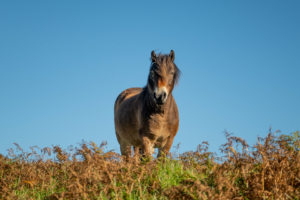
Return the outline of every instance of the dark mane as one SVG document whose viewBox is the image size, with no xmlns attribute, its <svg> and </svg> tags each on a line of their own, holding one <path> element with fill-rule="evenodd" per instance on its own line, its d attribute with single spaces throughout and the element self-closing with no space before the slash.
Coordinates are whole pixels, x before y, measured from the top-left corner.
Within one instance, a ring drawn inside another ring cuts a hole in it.
<svg viewBox="0 0 300 200">
<path fill-rule="evenodd" d="M 169 62 L 172 62 L 174 66 L 175 71 L 174 74 L 174 84 L 177 85 L 178 85 L 179 80 L 181 75 L 181 71 L 180 70 L 175 63 L 170 60 L 169 55 L 165 54 L 158 53 L 160 54 L 157 55 L 156 62 L 152 62 L 151 57 L 150 59 L 151 63 L 150 67 L 150 71 L 155 65 L 156 64 L 160 65 L 164 63 L 164 62 L 168 65 Z"/>
</svg>

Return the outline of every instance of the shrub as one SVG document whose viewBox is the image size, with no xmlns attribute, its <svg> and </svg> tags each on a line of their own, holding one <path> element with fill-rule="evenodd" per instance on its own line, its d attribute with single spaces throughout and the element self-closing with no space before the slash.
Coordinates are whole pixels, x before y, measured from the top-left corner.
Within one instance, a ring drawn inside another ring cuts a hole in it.
<svg viewBox="0 0 300 200">
<path fill-rule="evenodd" d="M 224 156 L 220 157 L 210 152 L 208 143 L 204 142 L 198 146 L 196 151 L 187 152 L 179 155 L 170 154 L 166 157 L 141 163 L 136 154 L 127 161 L 121 156 L 113 152 L 104 152 L 103 148 L 106 143 L 102 143 L 99 147 L 93 142 L 82 142 L 79 148 L 63 150 L 58 146 L 41 149 L 33 147 L 31 153 L 24 152 L 16 143 L 18 155 L 11 148 L 8 156 L 0 156 L 0 199 L 7 199 L 299 199 L 300 193 L 300 159 L 298 142 L 299 135 L 292 134 L 293 138 L 284 136 L 276 137 L 271 131 L 266 138 L 258 138 L 258 142 L 250 148 L 244 140 L 226 133 L 227 143 L 221 146 Z M 56 155 L 56 159 L 49 159 L 52 153 Z M 239 151 L 235 145 L 243 147 Z"/>
</svg>

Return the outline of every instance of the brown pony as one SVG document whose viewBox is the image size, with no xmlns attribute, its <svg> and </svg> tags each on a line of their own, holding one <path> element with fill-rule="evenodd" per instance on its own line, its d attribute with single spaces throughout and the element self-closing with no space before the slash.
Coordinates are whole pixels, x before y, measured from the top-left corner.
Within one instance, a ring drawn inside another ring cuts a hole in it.
<svg viewBox="0 0 300 200">
<path fill-rule="evenodd" d="M 162 153 L 167 154 L 172 146 L 173 140 L 178 130 L 179 124 L 179 115 L 177 106 L 174 98 L 172 92 L 174 85 L 178 83 L 181 72 L 175 64 L 174 62 L 175 54 L 172 49 L 169 55 L 165 55 L 159 54 L 157 57 L 153 50 L 151 53 L 151 64 L 147 84 L 144 88 L 130 88 L 123 91 L 116 99 L 114 107 L 114 116 L 115 128 L 117 139 L 120 145 L 121 154 L 128 156 L 128 147 L 133 146 L 135 151 L 140 148 L 142 154 L 146 156 L 153 155 L 155 147 L 159 149 L 158 157 L 162 155 Z"/>
</svg>

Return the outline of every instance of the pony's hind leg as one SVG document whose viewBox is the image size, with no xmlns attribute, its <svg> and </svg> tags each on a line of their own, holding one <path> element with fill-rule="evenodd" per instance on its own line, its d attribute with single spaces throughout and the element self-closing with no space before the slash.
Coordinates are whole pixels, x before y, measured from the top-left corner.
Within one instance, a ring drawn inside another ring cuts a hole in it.
<svg viewBox="0 0 300 200">
<path fill-rule="evenodd" d="M 127 151 L 130 149 L 131 145 L 130 145 L 123 140 L 122 140 L 117 131 L 116 132 L 117 139 L 120 145 L 120 146 L 121 155 L 125 155 L 127 156 L 128 152 L 130 157 L 130 152 Z"/>
<path fill-rule="evenodd" d="M 127 143 L 124 141 L 120 141 L 120 148 L 121 154 L 126 156 L 128 159 L 131 155 L 131 145 Z"/>
<path fill-rule="evenodd" d="M 141 147 L 134 147 L 134 158 L 137 163 L 139 161 L 142 154 L 142 151 Z"/>
<path fill-rule="evenodd" d="M 141 147 L 134 147 L 134 153 L 137 154 L 142 155 L 142 151 Z"/>
</svg>

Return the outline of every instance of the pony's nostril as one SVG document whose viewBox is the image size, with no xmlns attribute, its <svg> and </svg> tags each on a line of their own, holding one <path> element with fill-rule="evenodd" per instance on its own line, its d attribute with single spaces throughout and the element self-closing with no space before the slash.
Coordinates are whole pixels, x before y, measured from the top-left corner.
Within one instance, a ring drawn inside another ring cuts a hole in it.
<svg viewBox="0 0 300 200">
<path fill-rule="evenodd" d="M 157 100 L 160 104 L 163 100 L 163 96 L 161 94 L 157 99 Z"/>
<path fill-rule="evenodd" d="M 166 99 L 166 93 L 165 92 L 161 94 L 161 99 L 162 101 Z"/>
</svg>

